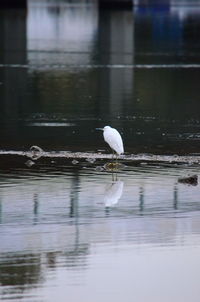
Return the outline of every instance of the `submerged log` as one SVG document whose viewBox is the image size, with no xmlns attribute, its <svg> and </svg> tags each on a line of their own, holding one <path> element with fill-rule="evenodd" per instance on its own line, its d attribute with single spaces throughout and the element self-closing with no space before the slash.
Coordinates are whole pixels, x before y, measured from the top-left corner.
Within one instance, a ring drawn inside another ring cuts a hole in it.
<svg viewBox="0 0 200 302">
<path fill-rule="evenodd" d="M 178 180 L 179 184 L 180 183 L 196 186 L 198 183 L 198 177 L 197 175 L 193 175 L 191 176 L 180 178 Z"/>
</svg>

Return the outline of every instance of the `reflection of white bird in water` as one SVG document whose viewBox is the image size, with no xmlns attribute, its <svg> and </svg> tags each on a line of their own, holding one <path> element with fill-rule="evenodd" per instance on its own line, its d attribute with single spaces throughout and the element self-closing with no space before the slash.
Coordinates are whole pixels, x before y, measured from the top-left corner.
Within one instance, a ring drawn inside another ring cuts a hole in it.
<svg viewBox="0 0 200 302">
<path fill-rule="evenodd" d="M 104 195 L 104 199 L 105 205 L 106 207 L 110 207 L 116 205 L 121 197 L 123 192 L 124 182 L 122 181 L 113 182 L 113 183 L 107 187 Z"/>
<path fill-rule="evenodd" d="M 116 129 L 109 126 L 105 126 L 104 128 L 95 128 L 98 130 L 103 130 L 103 133 L 104 139 L 108 144 L 111 148 L 112 149 L 119 155 L 123 153 L 124 153 L 123 141 L 122 140 L 121 136 L 117 130 Z"/>
</svg>

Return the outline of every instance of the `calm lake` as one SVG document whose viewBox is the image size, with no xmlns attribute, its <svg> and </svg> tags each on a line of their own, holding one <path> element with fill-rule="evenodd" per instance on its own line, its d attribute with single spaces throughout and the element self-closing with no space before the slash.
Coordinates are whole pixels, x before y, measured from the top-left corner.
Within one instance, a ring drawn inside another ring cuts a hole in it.
<svg viewBox="0 0 200 302">
<path fill-rule="evenodd" d="M 156 1 L 138 1 L 132 10 L 99 9 L 97 1 L 28 0 L 28 10 L 0 10 L 0 218 L 0 301 L 44 302 L 65 301 L 80 302 L 125 301 L 154 302 L 199 302 L 200 290 L 199 284 L 200 276 L 200 187 L 197 181 L 188 183 L 180 179 L 199 174 L 200 152 L 200 100 L 199 89 L 200 67 L 200 1 L 183 1 L 167 0 L 160 3 Z M 110 170 L 111 151 L 104 141 L 102 134 L 94 128 L 110 125 L 118 129 L 124 140 L 125 153 L 119 160 L 119 169 Z M 29 151 L 31 146 L 39 146 L 41 151 Z"/>
</svg>

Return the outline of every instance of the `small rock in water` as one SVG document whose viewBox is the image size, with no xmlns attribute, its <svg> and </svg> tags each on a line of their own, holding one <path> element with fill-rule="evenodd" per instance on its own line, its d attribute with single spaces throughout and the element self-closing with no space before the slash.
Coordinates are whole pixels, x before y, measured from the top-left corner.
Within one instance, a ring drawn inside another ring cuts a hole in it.
<svg viewBox="0 0 200 302">
<path fill-rule="evenodd" d="M 191 185 L 196 186 L 198 183 L 198 177 L 197 175 L 193 175 L 191 176 L 180 178 L 178 180 L 179 183 Z"/>
<path fill-rule="evenodd" d="M 91 163 L 93 163 L 97 160 L 94 158 L 88 158 L 85 160 Z"/>
<path fill-rule="evenodd" d="M 95 169 L 95 170 L 100 172 L 105 170 L 104 169 L 102 166 L 97 166 Z"/>
<path fill-rule="evenodd" d="M 149 164 L 146 162 L 141 162 L 140 164 L 141 166 L 145 166 Z"/>
<path fill-rule="evenodd" d="M 79 163 L 80 162 L 76 160 L 72 160 L 72 164 L 75 165 Z"/>
<path fill-rule="evenodd" d="M 33 161 L 29 160 L 28 159 L 25 163 L 26 166 L 29 167 L 30 167 L 35 164 Z"/>
</svg>

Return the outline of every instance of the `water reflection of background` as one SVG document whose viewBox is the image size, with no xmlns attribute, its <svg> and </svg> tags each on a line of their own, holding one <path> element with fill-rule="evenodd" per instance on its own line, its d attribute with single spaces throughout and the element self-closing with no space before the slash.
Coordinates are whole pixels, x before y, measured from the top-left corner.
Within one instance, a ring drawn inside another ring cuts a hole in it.
<svg viewBox="0 0 200 302">
<path fill-rule="evenodd" d="M 67 282 L 68 290 L 71 284 L 77 285 L 84 280 L 85 270 L 90 270 L 90 263 L 94 247 L 98 250 L 105 248 L 109 250 L 116 246 L 120 249 L 129 246 L 134 246 L 134 250 L 140 251 L 140 249 L 150 250 L 155 249 L 178 248 L 189 245 L 195 246 L 199 239 L 199 221 L 198 217 L 199 205 L 199 186 L 192 188 L 177 183 L 177 178 L 183 171 L 173 167 L 169 169 L 145 166 L 128 169 L 119 175 L 121 181 L 114 183 L 119 185 L 116 191 L 119 204 L 112 204 L 115 193 L 111 194 L 108 190 L 113 188 L 112 174 L 99 173 L 89 170 L 64 169 L 60 174 L 57 170 L 41 170 L 39 174 L 35 170 L 20 171 L 20 178 L 17 171 L 13 170 L 9 175 L 1 173 L 1 226 L 0 230 L 1 242 L 0 264 L 1 270 L 0 278 L 3 291 L 1 294 L 3 299 L 17 298 L 37 300 L 37 294 L 32 289 L 48 287 L 49 278 L 55 278 L 56 273 L 61 270 L 68 271 L 73 279 Z M 195 168 L 185 168 L 185 172 L 195 173 Z"/>
<path fill-rule="evenodd" d="M 1 11 L 1 29 L 2 43 L 0 76 L 1 114 L 1 143 L 4 148 L 26 148 L 35 143 L 46 149 L 76 149 L 81 146 L 82 150 L 95 150 L 103 145 L 97 141 L 94 128 L 99 125 L 111 124 L 121 130 L 128 152 L 182 153 L 198 152 L 199 130 L 199 104 L 198 89 L 199 67 L 199 5 L 192 9 L 188 6 L 174 5 L 168 2 L 163 6 L 135 6 L 134 11 L 128 10 L 119 11 L 107 10 L 99 10 L 96 1 L 75 3 L 60 1 L 56 2 L 34 1 L 29 0 L 27 16 L 23 11 Z"/>
</svg>

